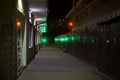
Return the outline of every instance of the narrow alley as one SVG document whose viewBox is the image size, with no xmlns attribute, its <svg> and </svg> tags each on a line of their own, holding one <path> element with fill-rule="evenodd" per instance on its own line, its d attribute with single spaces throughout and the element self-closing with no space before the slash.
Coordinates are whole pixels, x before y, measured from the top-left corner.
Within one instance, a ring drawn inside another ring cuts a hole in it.
<svg viewBox="0 0 120 80">
<path fill-rule="evenodd" d="M 0 0 L 0 46 L 0 80 L 120 80 L 120 0 Z"/>
<path fill-rule="evenodd" d="M 93 66 L 89 64 L 74 57 L 68 53 L 63 52 L 61 49 L 54 47 L 44 47 L 46 48 L 41 48 L 41 49 L 37 54 L 36 56 L 27 67 L 23 72 L 20 78 L 18 79 L 21 80 L 107 80 L 105 79 L 104 78 L 95 72 L 96 68 Z"/>
</svg>

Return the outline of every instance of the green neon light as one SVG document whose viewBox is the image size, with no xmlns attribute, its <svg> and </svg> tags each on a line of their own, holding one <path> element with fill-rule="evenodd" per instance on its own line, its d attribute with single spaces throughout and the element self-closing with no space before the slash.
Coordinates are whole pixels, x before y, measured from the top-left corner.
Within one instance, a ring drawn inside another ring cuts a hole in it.
<svg viewBox="0 0 120 80">
<path fill-rule="evenodd" d="M 43 37 L 42 39 L 42 43 L 47 43 L 48 42 L 47 38 Z"/>
<path fill-rule="evenodd" d="M 59 41 L 59 38 L 56 38 L 54 39 L 56 43 L 57 42 Z"/>
<path fill-rule="evenodd" d="M 47 31 L 47 24 L 45 23 L 41 24 L 39 24 L 40 29 L 41 27 L 41 32 L 44 33 L 48 32 Z"/>
</svg>

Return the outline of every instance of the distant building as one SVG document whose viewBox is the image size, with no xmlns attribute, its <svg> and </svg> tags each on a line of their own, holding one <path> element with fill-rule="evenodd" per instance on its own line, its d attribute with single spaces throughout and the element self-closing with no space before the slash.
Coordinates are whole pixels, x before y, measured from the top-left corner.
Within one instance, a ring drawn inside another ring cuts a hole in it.
<svg viewBox="0 0 120 80">
<path fill-rule="evenodd" d="M 79 29 L 87 27 L 91 25 L 92 24 L 98 23 L 101 22 L 112 19 L 113 18 L 120 15 L 120 1 L 118 0 L 74 0 L 73 3 L 74 1 L 73 5 L 74 5 L 73 7 L 66 16 L 67 19 L 71 19 L 74 23 L 74 27 L 72 29 L 73 31 Z"/>
</svg>

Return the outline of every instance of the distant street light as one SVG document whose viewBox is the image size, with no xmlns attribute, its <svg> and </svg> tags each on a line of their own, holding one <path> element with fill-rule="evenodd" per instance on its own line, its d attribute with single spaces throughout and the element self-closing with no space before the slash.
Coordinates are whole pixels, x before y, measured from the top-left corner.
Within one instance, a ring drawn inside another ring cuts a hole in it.
<svg viewBox="0 0 120 80">
<path fill-rule="evenodd" d="M 71 22 L 69 22 L 69 26 L 73 26 L 73 23 Z"/>
<path fill-rule="evenodd" d="M 73 24 L 73 22 L 69 22 L 69 25 L 68 23 L 70 30 L 72 30 Z"/>
</svg>

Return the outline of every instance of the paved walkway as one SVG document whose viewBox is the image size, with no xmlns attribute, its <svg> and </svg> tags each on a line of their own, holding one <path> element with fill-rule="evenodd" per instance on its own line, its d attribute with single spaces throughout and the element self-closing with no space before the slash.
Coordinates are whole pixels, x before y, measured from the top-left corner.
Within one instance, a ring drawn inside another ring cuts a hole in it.
<svg viewBox="0 0 120 80">
<path fill-rule="evenodd" d="M 41 48 L 41 49 L 33 60 L 24 71 L 21 76 L 21 80 L 105 80 L 104 78 L 99 75 L 95 73 L 95 67 L 91 66 L 91 65 L 86 63 L 83 61 L 79 60 L 72 56 L 67 53 L 62 52 L 59 48 L 52 47 L 49 47 L 45 48 Z"/>
</svg>

